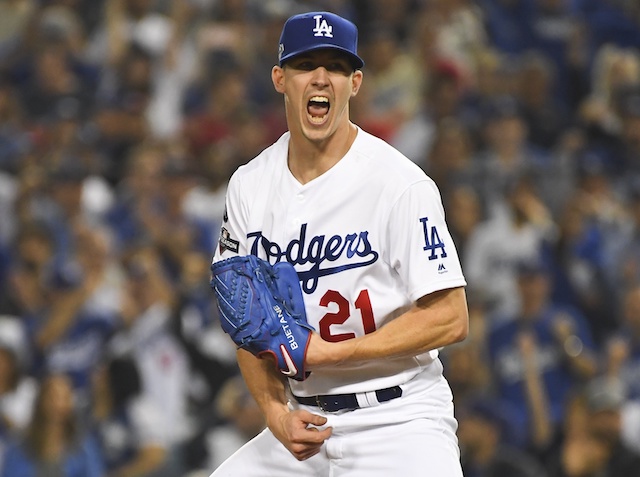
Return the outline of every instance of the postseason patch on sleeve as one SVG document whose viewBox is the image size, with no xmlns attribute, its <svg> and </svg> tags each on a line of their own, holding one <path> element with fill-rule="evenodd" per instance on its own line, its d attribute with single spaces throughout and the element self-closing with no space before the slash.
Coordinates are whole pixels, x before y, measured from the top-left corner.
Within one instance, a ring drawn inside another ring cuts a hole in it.
<svg viewBox="0 0 640 477">
<path fill-rule="evenodd" d="M 221 254 L 226 250 L 236 253 L 238 253 L 239 249 L 239 241 L 232 239 L 228 230 L 222 226 L 219 239 L 219 250 Z"/>
</svg>

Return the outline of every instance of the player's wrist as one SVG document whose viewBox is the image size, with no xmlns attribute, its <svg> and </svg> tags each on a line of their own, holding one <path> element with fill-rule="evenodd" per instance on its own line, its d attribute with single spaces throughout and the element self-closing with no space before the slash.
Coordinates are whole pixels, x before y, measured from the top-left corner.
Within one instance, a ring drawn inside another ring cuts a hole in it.
<svg viewBox="0 0 640 477">
<path fill-rule="evenodd" d="M 313 369 L 336 365 L 343 361 L 342 353 L 344 346 L 341 346 L 343 342 L 333 343 L 323 340 L 321 336 L 317 333 L 312 333 L 309 343 L 305 360 L 305 366 L 308 371 L 313 371 Z"/>
<path fill-rule="evenodd" d="M 280 434 L 283 423 L 286 417 L 291 411 L 288 403 L 282 404 L 278 403 L 268 408 L 269 409 L 262 408 L 263 414 L 265 421 L 266 426 L 276 435 Z"/>
<path fill-rule="evenodd" d="M 290 412 L 288 402 L 272 402 L 268 404 L 263 404 L 260 406 L 267 426 L 271 428 L 271 426 L 279 422 L 284 416 Z"/>
</svg>

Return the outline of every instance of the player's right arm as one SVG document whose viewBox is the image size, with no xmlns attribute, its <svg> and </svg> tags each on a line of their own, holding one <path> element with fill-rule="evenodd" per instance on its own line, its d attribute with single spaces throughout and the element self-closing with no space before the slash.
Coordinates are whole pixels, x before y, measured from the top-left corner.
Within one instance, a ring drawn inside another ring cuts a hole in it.
<svg viewBox="0 0 640 477">
<path fill-rule="evenodd" d="M 246 384 L 264 416 L 268 427 L 277 439 L 299 460 L 304 460 L 318 453 L 323 443 L 331 434 L 330 428 L 320 431 L 313 426 L 323 426 L 326 422 L 326 418 L 301 410 L 289 410 L 286 391 L 288 385 L 284 376 L 276 368 L 270 358 L 260 359 L 244 349 L 237 349 L 237 361 Z M 245 201 L 247 194 L 243 194 L 238 174 L 234 174 L 228 185 L 226 201 L 226 209 L 222 224 L 220 241 L 213 258 L 214 262 L 236 255 L 245 255 L 249 253 L 246 241 L 246 233 L 250 207 Z"/>
<path fill-rule="evenodd" d="M 328 428 L 320 430 L 314 426 L 323 426 L 328 421 L 325 417 L 314 414 L 304 410 L 290 410 L 287 403 L 286 391 L 286 378 L 277 371 L 271 359 L 260 359 L 244 349 L 237 349 L 237 359 L 241 372 L 250 391 L 265 417 L 267 425 L 276 438 L 299 460 L 305 460 L 318 453 L 325 440 L 330 437 L 332 430 Z"/>
</svg>

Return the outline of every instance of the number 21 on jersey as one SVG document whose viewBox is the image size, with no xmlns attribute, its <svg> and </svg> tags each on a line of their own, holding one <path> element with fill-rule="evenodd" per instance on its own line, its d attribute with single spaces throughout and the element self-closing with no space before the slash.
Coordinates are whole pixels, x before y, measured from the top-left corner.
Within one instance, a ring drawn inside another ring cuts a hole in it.
<svg viewBox="0 0 640 477">
<path fill-rule="evenodd" d="M 327 307 L 334 302 L 338 307 L 337 312 L 328 312 L 319 320 L 319 333 L 325 341 L 333 342 L 337 342 L 351 339 L 356 337 L 355 333 L 332 333 L 331 326 L 335 324 L 343 324 L 353 314 L 348 300 L 337 291 L 333 290 L 328 290 L 323 296 L 320 301 L 320 306 Z M 355 302 L 356 313 L 360 313 L 363 325 L 364 333 L 369 334 L 376 330 L 372 307 L 367 289 L 360 291 Z"/>
</svg>

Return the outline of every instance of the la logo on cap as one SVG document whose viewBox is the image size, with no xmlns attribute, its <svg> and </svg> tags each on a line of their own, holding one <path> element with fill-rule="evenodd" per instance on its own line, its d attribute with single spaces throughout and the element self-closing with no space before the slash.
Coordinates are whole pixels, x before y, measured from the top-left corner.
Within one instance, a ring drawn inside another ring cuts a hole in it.
<svg viewBox="0 0 640 477">
<path fill-rule="evenodd" d="M 349 57 L 355 69 L 364 67 L 364 62 L 357 54 L 357 43 L 358 33 L 356 25 L 350 21 L 330 12 L 315 11 L 291 16 L 285 23 L 280 37 L 278 61 L 280 66 L 290 59 L 298 55 L 321 49 L 332 49 L 343 53 Z"/>
<path fill-rule="evenodd" d="M 312 18 L 314 18 L 316 22 L 313 30 L 314 36 L 318 37 L 322 36 L 332 38 L 333 36 L 333 27 L 328 24 L 326 19 L 324 19 L 322 15 L 316 15 Z"/>
</svg>

